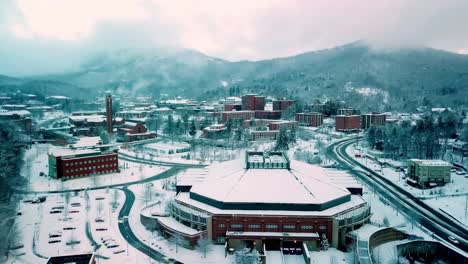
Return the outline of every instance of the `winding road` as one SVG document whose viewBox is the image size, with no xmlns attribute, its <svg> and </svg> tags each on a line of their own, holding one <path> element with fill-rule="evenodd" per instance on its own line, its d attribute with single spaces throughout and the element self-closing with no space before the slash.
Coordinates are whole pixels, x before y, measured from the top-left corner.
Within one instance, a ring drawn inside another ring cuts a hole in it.
<svg viewBox="0 0 468 264">
<path fill-rule="evenodd" d="M 460 253 L 467 255 L 468 245 L 468 231 L 466 226 L 459 222 L 439 212 L 423 202 L 416 198 L 410 193 L 379 174 L 363 165 L 355 160 L 346 153 L 346 148 L 359 140 L 359 136 L 353 138 L 344 140 L 331 144 L 327 149 L 327 154 L 335 160 L 343 168 L 348 170 L 360 180 L 375 190 L 380 195 L 392 203 L 410 218 L 414 219 L 431 232 L 433 237 L 436 236 L 441 240 L 457 248 Z M 460 242 L 457 244 L 451 243 L 448 239 L 449 235 L 454 237 Z"/>
</svg>

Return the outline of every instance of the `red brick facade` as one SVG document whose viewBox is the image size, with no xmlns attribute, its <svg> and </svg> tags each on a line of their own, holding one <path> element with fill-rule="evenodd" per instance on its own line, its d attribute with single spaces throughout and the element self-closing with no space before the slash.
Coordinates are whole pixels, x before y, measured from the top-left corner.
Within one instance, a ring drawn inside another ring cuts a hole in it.
<svg viewBox="0 0 468 264">
<path fill-rule="evenodd" d="M 263 111 L 255 111 L 255 118 L 258 119 L 272 119 L 276 120 L 280 119 L 282 115 L 282 111 L 267 111 L 261 110 Z"/>
<path fill-rule="evenodd" d="M 212 217 L 212 237 L 215 241 L 220 237 L 225 237 L 227 231 L 258 232 L 265 232 L 310 233 L 317 233 L 320 235 L 325 234 L 329 240 L 330 244 L 332 243 L 333 221 L 331 218 L 323 218 L 300 216 L 248 216 L 216 215 Z"/>
<path fill-rule="evenodd" d="M 385 114 L 373 113 L 369 113 L 371 114 L 367 114 L 361 115 L 361 128 L 363 129 L 367 129 L 372 125 L 384 125 L 386 122 L 386 116 Z"/>
<path fill-rule="evenodd" d="M 260 96 L 249 94 L 251 95 L 246 95 L 242 96 L 241 101 L 242 99 L 242 110 L 264 110 L 265 104 L 265 98 L 264 96 Z"/>
<path fill-rule="evenodd" d="M 318 127 L 322 125 L 323 123 L 323 115 L 320 113 L 296 113 L 295 118 L 295 119 L 299 124 L 300 125 L 305 126 Z"/>
<path fill-rule="evenodd" d="M 115 152 L 110 152 L 97 155 L 88 156 L 82 157 L 56 157 L 56 178 L 72 178 L 77 177 L 88 176 L 94 174 L 104 174 L 116 172 L 118 171 L 118 154 Z"/>
<path fill-rule="evenodd" d="M 254 118 L 254 111 L 224 111 L 226 112 L 221 112 L 221 121 L 224 122 L 225 122 L 230 119 L 234 120 L 238 120 L 240 119 L 245 120 L 249 120 Z"/>
<path fill-rule="evenodd" d="M 287 109 L 288 107 L 292 106 L 295 102 L 295 100 L 288 100 L 282 99 L 280 100 L 274 100 L 273 103 L 273 111 L 283 111 Z"/>
<path fill-rule="evenodd" d="M 352 131 L 359 130 L 360 128 L 360 116 L 358 115 L 350 115 L 344 116 L 346 115 L 338 115 L 335 117 L 336 125 L 336 131 Z"/>
</svg>

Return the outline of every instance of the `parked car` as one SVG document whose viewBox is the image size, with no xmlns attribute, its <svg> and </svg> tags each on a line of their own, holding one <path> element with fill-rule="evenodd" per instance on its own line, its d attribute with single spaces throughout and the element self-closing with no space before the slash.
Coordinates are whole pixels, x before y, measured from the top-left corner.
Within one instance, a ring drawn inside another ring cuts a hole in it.
<svg viewBox="0 0 468 264">
<path fill-rule="evenodd" d="M 109 229 L 105 227 L 99 227 L 94 230 L 99 231 L 106 231 Z"/>
<path fill-rule="evenodd" d="M 113 254 L 117 254 L 125 252 L 125 250 L 123 249 L 117 249 L 113 251 Z"/>
<path fill-rule="evenodd" d="M 59 243 L 62 241 L 59 239 L 53 239 L 49 240 L 49 243 Z"/>
<path fill-rule="evenodd" d="M 34 199 L 33 199 L 31 203 L 35 204 L 37 203 L 41 203 L 46 201 L 46 197 L 44 196 L 40 196 L 42 197 L 38 197 Z"/>
<path fill-rule="evenodd" d="M 51 209 L 50 214 L 55 214 L 62 213 L 62 211 L 60 210 L 52 210 Z"/>
<path fill-rule="evenodd" d="M 70 210 L 69 213 L 79 213 L 79 210 Z"/>
<path fill-rule="evenodd" d="M 64 208 L 64 206 L 62 205 L 58 206 L 54 206 L 50 209 L 55 210 L 63 210 Z"/>
<path fill-rule="evenodd" d="M 102 197 L 99 196 L 94 199 L 96 200 L 103 200 L 106 198 Z"/>
<path fill-rule="evenodd" d="M 53 231 L 49 233 L 49 238 L 60 237 L 62 236 L 62 232 L 60 231 Z"/>
<path fill-rule="evenodd" d="M 81 203 L 77 202 L 73 202 L 75 203 L 71 203 L 72 208 L 73 207 L 77 207 L 81 206 Z"/>
<path fill-rule="evenodd" d="M 112 243 L 108 245 L 105 247 L 110 248 L 116 248 L 120 246 L 117 244 L 112 244 Z"/>
<path fill-rule="evenodd" d="M 100 217 L 96 217 L 95 220 L 95 222 L 104 222 L 104 218 Z"/>
<path fill-rule="evenodd" d="M 451 236 L 450 237 L 449 235 L 448 240 L 454 244 L 459 244 L 459 242 L 455 237 Z"/>
<path fill-rule="evenodd" d="M 460 170 L 455 173 L 458 175 L 466 175 L 466 172 L 461 170 Z"/>
<path fill-rule="evenodd" d="M 62 228 L 64 229 L 62 230 L 75 230 L 76 228 L 77 227 L 70 226 L 66 226 Z"/>
</svg>

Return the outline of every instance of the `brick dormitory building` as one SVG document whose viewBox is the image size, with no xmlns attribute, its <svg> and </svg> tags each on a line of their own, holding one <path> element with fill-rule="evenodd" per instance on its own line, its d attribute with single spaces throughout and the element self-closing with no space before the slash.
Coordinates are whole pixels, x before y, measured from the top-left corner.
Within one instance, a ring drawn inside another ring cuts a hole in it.
<svg viewBox="0 0 468 264">
<path fill-rule="evenodd" d="M 346 233 L 368 222 L 370 217 L 370 207 L 362 197 L 362 186 L 345 172 L 327 169 L 297 161 L 290 161 L 283 152 L 247 152 L 245 159 L 234 160 L 213 165 L 203 174 L 204 180 L 200 180 L 178 193 L 175 199 L 170 205 L 170 216 L 154 216 L 154 220 L 164 235 L 178 235 L 185 238 L 193 247 L 200 236 L 204 236 L 216 243 L 223 244 L 227 242 L 228 247 L 239 248 L 246 242 L 262 250 L 264 244 L 267 249 L 278 249 L 293 243 L 298 244 L 306 243 L 310 248 L 318 249 L 321 241 L 325 236 L 333 247 L 345 244 Z M 179 182 L 185 182 L 182 178 Z"/>
<path fill-rule="evenodd" d="M 57 179 L 64 178 L 72 178 L 112 173 L 119 171 L 118 162 L 118 155 L 117 151 L 104 152 L 94 149 L 86 149 L 82 150 L 72 149 L 58 149 L 50 152 L 48 155 L 49 176 Z"/>
</svg>

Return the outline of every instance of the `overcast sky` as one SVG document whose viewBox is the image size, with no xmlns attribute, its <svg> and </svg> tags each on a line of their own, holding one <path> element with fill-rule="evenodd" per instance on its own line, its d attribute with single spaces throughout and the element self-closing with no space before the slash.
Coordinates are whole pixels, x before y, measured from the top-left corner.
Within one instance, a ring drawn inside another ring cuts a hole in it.
<svg viewBox="0 0 468 264">
<path fill-rule="evenodd" d="M 167 46 L 194 49 L 209 55 L 229 60 L 255 60 L 292 55 L 303 52 L 333 47 L 364 38 L 377 47 L 396 47 L 410 45 L 422 45 L 462 53 L 468 53 L 468 1 L 464 0 L 358 0 L 354 1 L 338 0 L 306 0 L 302 1 L 286 0 L 237 0 L 233 1 L 213 0 L 162 1 L 152 0 L 0 0 L 0 74 L 25 75 L 72 70 L 91 54 L 105 50 Z"/>
</svg>

